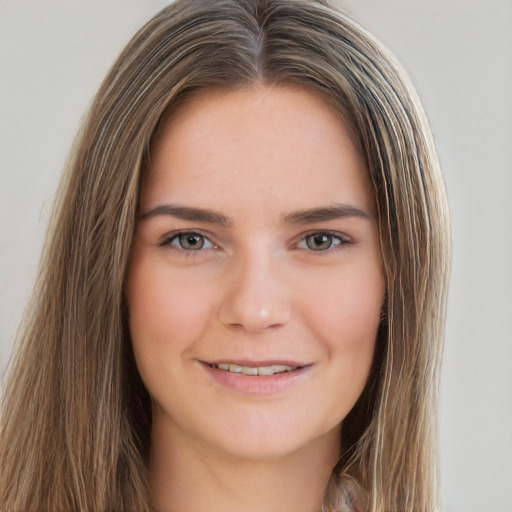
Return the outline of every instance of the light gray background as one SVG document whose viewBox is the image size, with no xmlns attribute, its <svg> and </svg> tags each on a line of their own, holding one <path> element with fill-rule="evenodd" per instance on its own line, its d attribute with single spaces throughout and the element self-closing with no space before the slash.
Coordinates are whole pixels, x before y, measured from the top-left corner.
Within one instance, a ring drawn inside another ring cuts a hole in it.
<svg viewBox="0 0 512 512">
<path fill-rule="evenodd" d="M 512 512 L 512 218 L 512 130 L 511 126 L 512 104 L 512 0 L 346 0 L 339 2 L 398 56 L 419 90 L 432 125 L 444 171 L 452 211 L 454 251 L 442 385 L 441 424 L 444 512 Z M 55 188 L 79 121 L 110 64 L 135 30 L 168 2 L 155 0 L 0 0 L 0 291 L 0 368 L 5 368 L 10 352 L 14 331 L 31 288 Z"/>
</svg>

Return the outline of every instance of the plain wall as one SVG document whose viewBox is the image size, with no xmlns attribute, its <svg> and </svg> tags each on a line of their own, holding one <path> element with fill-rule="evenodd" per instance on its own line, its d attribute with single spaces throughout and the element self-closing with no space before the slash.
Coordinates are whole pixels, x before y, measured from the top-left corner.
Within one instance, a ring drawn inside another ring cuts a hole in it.
<svg viewBox="0 0 512 512">
<path fill-rule="evenodd" d="M 346 0 L 340 3 L 394 52 L 410 74 L 422 98 L 434 132 L 449 195 L 453 229 L 453 268 L 450 290 L 446 342 L 441 391 L 441 442 L 444 512 L 512 512 L 510 485 L 512 478 L 512 174 L 512 56 L 512 0 Z M 110 64 L 135 30 L 168 2 L 152 0 L 44 0 L 0 0 L 0 259 L 0 368 L 5 368 L 10 353 L 14 332 L 32 285 L 55 189 L 79 121 Z"/>
</svg>

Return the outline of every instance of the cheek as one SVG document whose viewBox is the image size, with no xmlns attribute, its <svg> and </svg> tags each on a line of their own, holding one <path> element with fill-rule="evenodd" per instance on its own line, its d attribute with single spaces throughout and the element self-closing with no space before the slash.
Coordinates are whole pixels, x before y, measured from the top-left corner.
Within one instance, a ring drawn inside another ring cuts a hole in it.
<svg viewBox="0 0 512 512">
<path fill-rule="evenodd" d="M 157 262 L 131 266 L 126 288 L 126 292 L 129 314 L 129 324 L 133 347 L 137 365 L 144 380 L 144 375 L 157 370 L 166 372 L 178 358 L 186 357 L 188 351 L 200 337 L 209 320 L 208 302 L 204 300 L 205 292 L 196 281 L 180 278 L 168 269 L 159 273 Z"/>
<path fill-rule="evenodd" d="M 334 337 L 347 333 L 341 339 L 357 344 L 358 339 L 375 338 L 370 334 L 376 332 L 380 319 L 381 311 L 385 290 L 384 278 L 377 265 L 370 265 L 359 268 L 351 268 L 317 282 L 315 286 L 308 286 L 309 290 L 307 304 L 303 305 L 305 310 L 310 310 L 310 321 L 316 323 L 327 336 L 330 332 Z M 352 336 L 347 335 L 352 332 Z"/>
<path fill-rule="evenodd" d="M 382 303 L 384 298 L 385 288 L 384 278 L 377 265 L 359 268 L 352 268 L 350 272 L 340 273 L 335 279 L 325 280 L 322 287 L 318 287 L 308 302 L 309 306 L 304 305 L 303 310 L 308 311 L 307 315 L 309 327 L 322 342 L 327 355 L 335 364 L 333 368 L 346 385 L 353 383 L 355 390 L 362 391 L 372 363 L 377 332 L 380 323 Z"/>
</svg>

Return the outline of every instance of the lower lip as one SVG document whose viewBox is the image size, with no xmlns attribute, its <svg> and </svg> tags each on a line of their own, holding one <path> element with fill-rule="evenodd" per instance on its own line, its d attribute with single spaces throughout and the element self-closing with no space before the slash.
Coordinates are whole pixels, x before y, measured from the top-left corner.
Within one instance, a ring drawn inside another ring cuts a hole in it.
<svg viewBox="0 0 512 512">
<path fill-rule="evenodd" d="M 217 368 L 207 364 L 201 364 L 207 373 L 219 384 L 224 387 L 242 393 L 250 395 L 262 395 L 266 396 L 280 393 L 299 383 L 311 367 L 306 366 L 290 371 L 278 373 L 270 376 L 251 376 L 238 373 L 234 373 Z"/>
</svg>

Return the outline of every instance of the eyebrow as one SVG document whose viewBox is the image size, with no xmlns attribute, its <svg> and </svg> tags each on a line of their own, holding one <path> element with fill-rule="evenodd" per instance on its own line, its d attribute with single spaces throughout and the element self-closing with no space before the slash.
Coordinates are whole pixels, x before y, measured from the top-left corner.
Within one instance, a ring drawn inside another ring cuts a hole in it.
<svg viewBox="0 0 512 512">
<path fill-rule="evenodd" d="M 218 212 L 212 210 L 185 206 L 174 204 L 164 204 L 156 207 L 141 214 L 138 220 L 143 221 L 161 215 L 166 215 L 185 220 L 219 225 L 223 227 L 231 227 L 233 223 L 232 219 Z M 285 224 L 305 224 L 332 220 L 347 217 L 357 217 L 365 219 L 370 219 L 373 217 L 367 211 L 345 204 L 336 204 L 328 206 L 301 210 L 286 215 L 282 218 Z"/>
<path fill-rule="evenodd" d="M 156 216 L 163 215 L 173 216 L 180 219 L 219 225 L 225 227 L 229 227 L 232 225 L 232 221 L 226 216 L 212 210 L 185 206 L 172 204 L 168 204 L 164 205 L 161 205 L 141 214 L 139 220 L 143 221 Z"/>
<path fill-rule="evenodd" d="M 336 204 L 325 207 L 313 208 L 290 213 L 283 218 L 286 224 L 303 224 L 326 221 L 347 217 L 357 217 L 365 219 L 371 219 L 372 217 L 369 212 L 366 211 L 347 204 Z"/>
</svg>

